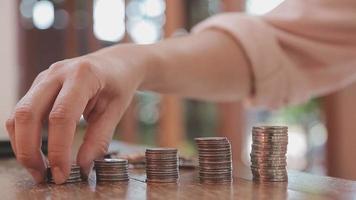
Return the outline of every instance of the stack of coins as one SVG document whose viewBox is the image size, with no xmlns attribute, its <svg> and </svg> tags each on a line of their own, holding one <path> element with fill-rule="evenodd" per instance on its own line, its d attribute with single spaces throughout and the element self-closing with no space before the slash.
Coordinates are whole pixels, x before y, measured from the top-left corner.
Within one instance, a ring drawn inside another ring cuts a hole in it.
<svg viewBox="0 0 356 200">
<path fill-rule="evenodd" d="M 96 160 L 94 162 L 94 166 L 96 174 L 96 181 L 99 182 L 125 182 L 129 180 L 128 171 L 128 160 L 124 159 L 123 159 L 104 158 L 106 159 Z"/>
<path fill-rule="evenodd" d="M 200 138 L 195 138 L 198 147 L 199 161 L 199 178 L 202 183 L 224 183 L 232 181 L 232 158 L 231 147 L 230 143 L 226 137 L 204 137 Z"/>
<path fill-rule="evenodd" d="M 80 167 L 78 165 L 74 164 L 72 164 L 71 169 L 71 171 L 68 179 L 67 179 L 65 183 L 74 183 L 81 182 L 82 180 L 80 171 Z M 48 167 L 47 170 L 47 179 L 49 183 L 54 183 L 54 180 L 51 171 L 51 167 Z"/>
<path fill-rule="evenodd" d="M 146 170 L 147 182 L 168 183 L 174 183 L 178 181 L 179 175 L 178 153 L 177 149 L 173 148 L 148 148 L 145 153 L 146 159 Z"/>
<path fill-rule="evenodd" d="M 251 168 L 254 181 L 271 182 L 283 182 L 288 180 L 288 176 L 286 168 L 287 163 L 286 161 L 286 157 L 288 141 L 288 127 L 282 126 L 260 126 L 252 128 L 252 151 L 250 155 L 251 157 Z"/>
</svg>

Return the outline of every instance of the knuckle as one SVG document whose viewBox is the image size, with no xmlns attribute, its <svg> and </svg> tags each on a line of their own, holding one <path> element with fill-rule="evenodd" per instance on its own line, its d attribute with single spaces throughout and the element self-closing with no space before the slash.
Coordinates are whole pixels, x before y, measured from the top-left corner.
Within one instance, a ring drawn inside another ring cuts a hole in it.
<svg viewBox="0 0 356 200">
<path fill-rule="evenodd" d="M 64 151 L 65 147 L 62 145 L 56 145 L 53 147 L 52 145 L 52 147 L 48 152 L 48 156 L 49 160 L 54 161 L 58 160 L 58 159 L 62 158 L 63 154 L 64 156 Z"/>
<path fill-rule="evenodd" d="M 47 70 L 45 70 L 41 72 L 37 75 L 36 79 L 41 80 L 47 75 Z"/>
<path fill-rule="evenodd" d="M 95 141 L 97 149 L 96 149 L 98 153 L 98 154 L 103 155 L 107 153 L 109 146 L 109 141 L 101 139 L 102 140 L 99 140 Z"/>
<path fill-rule="evenodd" d="M 16 122 L 22 123 L 26 123 L 32 121 L 33 117 L 33 112 L 31 106 L 27 105 L 22 105 L 18 107 L 17 107 L 15 111 L 15 118 Z"/>
<path fill-rule="evenodd" d="M 48 120 L 50 124 L 60 124 L 65 123 L 71 120 L 69 112 L 65 107 L 66 106 L 58 105 L 50 112 Z"/>
<path fill-rule="evenodd" d="M 12 131 L 14 127 L 15 123 L 13 118 L 9 118 L 11 119 L 7 119 L 5 123 L 6 128 L 9 134 L 12 134 Z"/>
<path fill-rule="evenodd" d="M 48 69 L 49 73 L 55 73 L 56 72 L 63 67 L 63 65 L 61 61 L 57 62 L 56 62 L 51 65 Z"/>
<path fill-rule="evenodd" d="M 79 60 L 81 61 L 77 61 L 77 63 L 75 65 L 73 74 L 75 75 L 73 76 L 80 76 L 80 77 L 84 76 L 84 77 L 88 75 L 93 73 L 93 71 L 92 66 L 93 66 L 91 62 L 87 60 Z"/>
<path fill-rule="evenodd" d="M 84 141 L 85 149 L 89 149 L 94 152 L 95 152 L 96 155 L 103 155 L 107 153 L 109 147 L 110 141 L 105 139 L 105 138 L 97 138 L 90 137 L 92 138 L 86 138 L 85 136 Z"/>
<path fill-rule="evenodd" d="M 51 165 L 55 165 L 59 163 L 64 163 L 62 162 L 66 160 L 66 157 L 70 151 L 70 147 L 69 147 L 66 145 L 62 145 L 56 144 L 51 146 L 48 152 L 48 158 Z"/>
<path fill-rule="evenodd" d="M 30 153 L 22 152 L 18 152 L 16 156 L 17 160 L 24 166 L 31 166 L 33 161 L 33 157 Z"/>
</svg>

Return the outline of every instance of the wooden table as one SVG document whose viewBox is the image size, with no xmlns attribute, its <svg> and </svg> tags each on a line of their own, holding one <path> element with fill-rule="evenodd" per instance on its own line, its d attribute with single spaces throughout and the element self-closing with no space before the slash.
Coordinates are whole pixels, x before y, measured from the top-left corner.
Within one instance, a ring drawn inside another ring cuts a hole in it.
<svg viewBox="0 0 356 200">
<path fill-rule="evenodd" d="M 88 182 L 76 184 L 54 185 L 43 184 L 39 185 L 34 184 L 31 178 L 21 166 L 13 159 L 7 160 L 0 160 L 0 199 L 107 199 L 185 199 L 189 200 L 202 199 L 265 199 L 269 200 L 282 199 L 356 199 L 356 182 L 335 178 L 318 176 L 300 172 L 289 171 L 289 183 L 252 183 L 250 174 L 241 172 L 240 177 L 235 177 L 232 184 L 200 184 L 196 177 L 196 170 L 180 170 L 180 182 L 176 184 L 159 184 L 145 183 L 145 177 L 144 170 L 130 170 L 130 181 L 127 183 L 118 183 L 96 184 L 92 178 Z"/>
</svg>

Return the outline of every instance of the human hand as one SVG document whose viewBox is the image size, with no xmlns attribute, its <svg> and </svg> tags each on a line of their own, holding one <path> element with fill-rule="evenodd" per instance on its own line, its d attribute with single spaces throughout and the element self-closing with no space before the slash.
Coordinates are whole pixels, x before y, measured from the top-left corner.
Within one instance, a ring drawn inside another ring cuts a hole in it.
<svg viewBox="0 0 356 200">
<path fill-rule="evenodd" d="M 116 58 L 116 62 L 99 55 L 94 54 L 86 56 L 61 61 L 54 64 L 37 76 L 27 94 L 19 101 L 12 115 L 6 123 L 6 127 L 10 136 L 11 144 L 17 159 L 31 174 L 37 182 L 43 182 L 45 174 L 45 162 L 40 148 L 41 142 L 41 129 L 44 122 L 48 120 L 48 158 L 56 184 L 64 183 L 69 175 L 71 163 L 71 153 L 73 138 L 78 120 L 83 115 L 88 124 L 84 140 L 77 156 L 77 162 L 81 167 L 84 173 L 88 174 L 93 160 L 102 156 L 106 153 L 114 130 L 123 113 L 129 104 L 140 83 L 143 74 L 141 68 L 137 67 L 123 59 Z"/>
</svg>

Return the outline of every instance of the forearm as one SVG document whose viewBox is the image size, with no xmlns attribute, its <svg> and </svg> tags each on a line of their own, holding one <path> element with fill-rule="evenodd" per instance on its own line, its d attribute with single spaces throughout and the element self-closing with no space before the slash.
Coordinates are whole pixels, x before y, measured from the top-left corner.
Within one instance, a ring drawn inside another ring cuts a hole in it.
<svg viewBox="0 0 356 200">
<path fill-rule="evenodd" d="M 146 77 L 146 79 L 140 88 L 144 90 L 150 90 L 162 93 L 172 94 L 206 100 L 220 101 L 237 100 L 247 96 L 250 91 L 250 73 L 248 67 L 247 61 L 240 47 L 226 33 L 213 30 L 203 32 L 198 34 L 180 38 L 175 38 L 163 41 L 152 46 L 152 51 L 158 59 L 157 65 L 151 66 Z"/>
<path fill-rule="evenodd" d="M 147 90 L 165 94 L 171 94 L 185 97 L 215 101 L 226 101 L 237 100 L 246 97 L 251 92 L 251 84 L 249 68 L 247 60 L 240 46 L 228 35 L 222 32 L 213 30 L 209 30 L 201 33 L 184 37 L 168 39 L 152 45 L 119 45 L 99 51 L 94 55 L 101 55 L 97 57 L 105 60 L 111 65 L 123 64 L 135 70 L 140 81 L 138 86 L 139 90 Z"/>
</svg>

